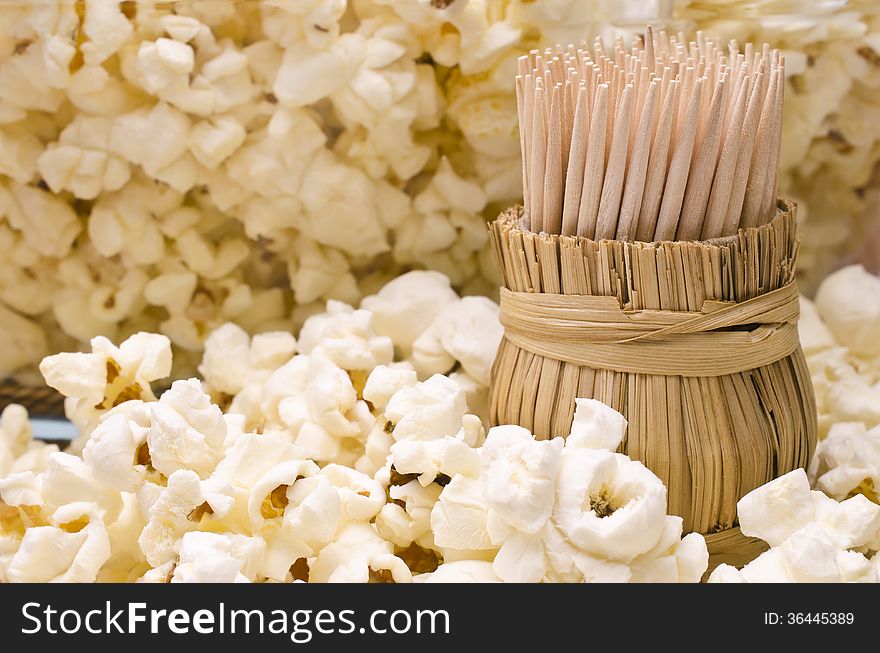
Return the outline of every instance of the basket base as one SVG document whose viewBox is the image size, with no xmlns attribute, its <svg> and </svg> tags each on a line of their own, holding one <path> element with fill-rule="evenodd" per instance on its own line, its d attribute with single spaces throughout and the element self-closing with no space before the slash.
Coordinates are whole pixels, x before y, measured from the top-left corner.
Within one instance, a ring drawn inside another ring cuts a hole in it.
<svg viewBox="0 0 880 653">
<path fill-rule="evenodd" d="M 743 534 L 738 526 L 718 532 L 704 535 L 709 553 L 709 565 L 703 577 L 704 583 L 715 568 L 721 564 L 725 563 L 739 568 L 755 559 L 759 555 L 769 548 L 767 543 L 757 538 L 749 537 Z"/>
</svg>

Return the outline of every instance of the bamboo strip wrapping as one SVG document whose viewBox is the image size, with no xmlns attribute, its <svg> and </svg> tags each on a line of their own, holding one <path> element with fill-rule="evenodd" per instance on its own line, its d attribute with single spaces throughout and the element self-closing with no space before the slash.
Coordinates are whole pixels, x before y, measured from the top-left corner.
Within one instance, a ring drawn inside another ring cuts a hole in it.
<svg viewBox="0 0 880 653">
<path fill-rule="evenodd" d="M 620 451 L 642 461 L 667 485 L 669 512 L 683 517 L 685 530 L 713 534 L 709 550 L 728 559 L 746 560 L 761 549 L 736 529 L 736 502 L 749 491 L 795 468 L 807 466 L 815 449 L 817 434 L 815 402 L 805 361 L 799 346 L 760 367 L 721 374 L 710 372 L 685 376 L 617 370 L 605 363 L 598 367 L 539 355 L 521 348 L 505 336 L 493 367 L 490 406 L 492 423 L 516 423 L 532 430 L 539 439 L 568 435 L 576 397 L 594 397 L 622 412 L 630 424 Z M 797 251 L 795 204 L 779 200 L 776 218 L 767 224 L 712 241 L 648 243 L 529 233 L 520 208 L 508 209 L 489 228 L 505 290 L 515 293 L 546 293 L 565 305 L 564 295 L 613 297 L 612 308 L 634 314 L 634 344 L 657 337 L 646 335 L 640 317 L 669 322 L 670 331 L 686 331 L 689 317 L 680 319 L 669 311 L 697 313 L 706 306 L 727 307 L 770 294 L 783 297 L 794 282 Z M 710 344 L 745 335 L 755 325 L 723 326 L 721 330 L 676 335 L 691 338 L 695 349 L 704 335 Z M 772 307 L 757 322 L 789 321 L 796 333 L 788 301 Z M 608 300 L 572 299 L 574 319 L 584 304 L 608 305 Z M 590 338 L 602 338 L 602 326 L 591 322 L 585 329 L 599 331 Z"/>
</svg>

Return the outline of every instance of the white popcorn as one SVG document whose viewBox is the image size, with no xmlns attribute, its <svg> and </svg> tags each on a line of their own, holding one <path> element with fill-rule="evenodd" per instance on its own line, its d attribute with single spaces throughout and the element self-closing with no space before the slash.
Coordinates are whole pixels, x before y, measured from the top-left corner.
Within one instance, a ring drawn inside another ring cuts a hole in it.
<svg viewBox="0 0 880 653">
<path fill-rule="evenodd" d="M 392 422 L 394 439 L 429 440 L 456 434 L 461 427 L 462 420 L 467 410 L 466 398 L 464 392 L 458 384 L 441 375 L 434 375 L 426 381 L 401 389 L 392 396 L 385 409 L 385 415 Z"/>
<path fill-rule="evenodd" d="M 111 0 L 87 0 L 82 27 L 83 34 L 89 39 L 81 47 L 85 63 L 89 65 L 98 65 L 102 63 L 115 53 L 129 38 L 133 30 L 132 26 L 120 9 L 119 5 Z"/>
<path fill-rule="evenodd" d="M 230 395 L 236 395 L 249 385 L 262 383 L 272 372 L 290 359 L 296 351 L 296 340 L 291 334 L 280 332 L 269 332 L 256 335 L 251 339 L 245 331 L 233 323 L 227 323 L 212 332 L 205 342 L 205 349 L 198 369 L 211 389 Z"/>
<path fill-rule="evenodd" d="M 352 523 L 343 529 L 337 536 L 334 542 L 323 548 L 310 566 L 309 582 L 367 582 L 370 577 L 371 564 L 378 558 L 380 567 L 388 564 L 386 556 L 393 553 L 392 545 L 380 537 L 371 525 L 363 523 Z"/>
<path fill-rule="evenodd" d="M 563 535 L 582 551 L 606 559 L 626 563 L 654 548 L 662 534 L 666 518 L 666 492 L 662 482 L 640 463 L 620 454 L 597 450 L 565 448 L 557 482 L 557 501 L 554 511 L 553 518 Z"/>
<path fill-rule="evenodd" d="M 817 293 L 815 302 L 819 313 L 837 341 L 845 345 L 856 355 L 868 357 L 880 356 L 880 339 L 876 338 L 880 330 L 880 277 L 869 274 L 861 265 L 851 265 L 835 272 L 824 280 Z"/>
<path fill-rule="evenodd" d="M 855 549 L 873 546 L 880 532 L 880 507 L 860 494 L 839 503 L 821 492 L 810 490 L 805 470 L 797 469 L 749 493 L 738 504 L 738 514 L 744 534 L 760 537 L 772 546 L 769 550 L 738 571 L 726 565 L 718 567 L 710 577 L 709 582 L 878 582 L 880 578 L 865 557 Z"/>
<path fill-rule="evenodd" d="M 137 399 L 151 400 L 155 399 L 149 384 L 153 381 L 168 376 L 171 366 L 170 342 L 165 336 L 140 332 L 130 337 L 116 347 L 106 337 L 98 336 L 91 340 L 92 353 L 64 353 L 44 358 L 40 365 L 40 370 L 49 385 L 69 398 L 65 408 L 66 414 L 86 436 L 96 424 L 100 411 L 109 409 L 126 401 Z"/>
<path fill-rule="evenodd" d="M 842 549 L 865 545 L 880 528 L 880 507 L 859 494 L 840 503 L 817 491 L 811 491 L 806 474 L 803 469 L 797 469 L 752 491 L 740 500 L 737 507 L 741 527 L 744 534 L 761 538 L 772 546 L 779 546 L 796 532 L 812 524 L 822 528 L 835 544 Z"/>
<path fill-rule="evenodd" d="M 363 298 L 361 307 L 373 313 L 373 326 L 377 333 L 391 338 L 402 357 L 406 358 L 410 356 L 413 344 L 418 338 L 432 323 L 444 308 L 458 301 L 458 296 L 451 287 L 448 278 L 439 272 L 412 271 L 398 277 L 385 285 L 378 294 Z"/>
<path fill-rule="evenodd" d="M 369 564 L 369 582 L 378 583 L 409 583 L 413 582 L 413 578 L 412 573 L 403 560 L 395 555 L 389 554 L 380 554 L 371 558 Z"/>
<path fill-rule="evenodd" d="M 801 346 L 805 354 L 809 356 L 827 349 L 836 345 L 834 337 L 823 321 L 814 303 L 806 297 L 800 296 L 800 317 L 798 323 L 798 330 Z"/>
<path fill-rule="evenodd" d="M 94 582 L 101 567 L 111 555 L 110 545 L 106 530 L 98 510 L 88 503 L 73 503 L 56 511 L 52 517 L 53 525 L 35 527 L 27 530 L 17 551 L 10 561 L 6 573 L 11 582 Z"/>
<path fill-rule="evenodd" d="M 224 457 L 216 467 L 210 480 L 218 485 L 226 484 L 249 490 L 266 473 L 277 465 L 286 461 L 305 459 L 304 451 L 293 444 L 288 437 L 275 433 L 249 434 L 240 435 L 226 450 Z"/>
<path fill-rule="evenodd" d="M 27 410 L 19 404 L 9 403 L 0 414 L 0 479 L 11 471 L 16 459 L 26 452 L 31 442 L 32 432 Z"/>
<path fill-rule="evenodd" d="M 158 263 L 166 254 L 165 241 L 158 225 L 145 205 L 138 210 L 132 210 L 129 203 L 150 201 L 148 192 L 139 182 L 126 185 L 119 193 L 104 196 L 93 206 L 88 223 L 88 234 L 96 249 L 103 256 L 110 257 L 125 253 L 137 264 L 148 265 Z M 146 299 L 151 303 L 159 303 L 150 296 L 156 292 L 149 286 L 161 283 L 159 276 L 144 288 Z M 194 289 L 195 280 L 193 280 L 190 295 Z"/>
<path fill-rule="evenodd" d="M 337 491 L 344 516 L 351 521 L 368 521 L 378 513 L 385 501 L 385 494 L 381 485 L 366 475 L 344 466 L 336 464 L 330 464 L 323 468 L 320 474 L 328 479 Z"/>
<path fill-rule="evenodd" d="M 566 446 L 591 449 L 602 449 L 613 452 L 618 448 L 623 439 L 627 425 L 626 419 L 619 413 L 596 399 L 576 398 L 576 406 L 570 434 L 566 441 Z"/>
<path fill-rule="evenodd" d="M 0 172 L 21 183 L 28 183 L 37 171 L 37 164 L 44 146 L 37 137 L 28 132 L 20 132 L 9 129 L 0 129 L 0 168 Z"/>
<path fill-rule="evenodd" d="M 25 241 L 36 251 L 44 256 L 53 257 L 62 257 L 68 254 L 75 239 L 81 231 L 81 225 L 73 209 L 60 198 L 50 193 L 34 187 L 11 182 L 8 187 L 0 186 L 0 213 L 3 213 L 10 226 L 20 231 Z"/>
<path fill-rule="evenodd" d="M 489 423 L 489 411 L 490 407 L 489 386 L 478 382 L 468 374 L 462 371 L 454 371 L 447 376 L 454 381 L 465 391 L 468 408 L 471 413 L 485 423 Z M 474 442 L 474 446 L 477 446 L 478 442 Z"/>
<path fill-rule="evenodd" d="M 417 582 L 432 583 L 464 583 L 501 582 L 493 570 L 492 563 L 478 560 L 460 560 L 462 561 L 447 562 L 441 565 L 433 572 L 419 576 L 413 579 Z"/>
<path fill-rule="evenodd" d="M 756 489 L 744 496 L 737 504 L 737 512 L 741 528 L 744 534 L 759 537 L 772 546 L 777 546 L 809 522 L 812 518 L 814 510 L 809 482 L 803 469 L 796 469 Z"/>
<path fill-rule="evenodd" d="M 458 475 L 445 487 L 431 513 L 431 527 L 434 532 L 434 540 L 437 546 L 459 550 L 476 551 L 496 548 L 488 531 L 489 505 L 482 493 L 479 480 Z"/>
<path fill-rule="evenodd" d="M 197 528 L 203 510 L 202 506 L 208 502 L 198 475 L 188 470 L 178 470 L 169 476 L 166 488 L 161 488 L 155 500 L 149 508 L 147 525 L 140 534 L 138 542 L 150 566 L 156 567 L 176 558 L 180 548 L 180 541 L 184 534 Z"/>
<path fill-rule="evenodd" d="M 499 307 L 493 301 L 482 297 L 466 297 L 443 309 L 430 326 L 413 344 L 413 363 L 421 375 L 426 376 L 436 373 L 447 373 L 458 360 L 465 371 L 479 383 L 488 385 L 490 372 L 503 332 L 499 319 Z"/>
<path fill-rule="evenodd" d="M 56 452 L 49 454 L 45 469 L 35 474 L 32 470 L 12 474 L 4 479 L 0 479 L 0 498 L 9 506 L 38 506 L 40 511 L 47 515 L 70 504 L 89 503 L 108 524 L 114 520 L 122 508 L 122 502 L 118 493 L 104 485 L 94 476 L 91 470 L 79 457 L 64 453 Z"/>
<path fill-rule="evenodd" d="M 393 356 L 393 345 L 388 337 L 377 335 L 373 329 L 371 312 L 361 309 L 356 310 L 346 304 L 330 300 L 327 304 L 327 311 L 307 319 L 301 331 L 298 345 L 299 353 L 310 354 L 317 348 L 334 363 L 344 369 L 369 371 L 377 365 L 391 363 Z"/>
<path fill-rule="evenodd" d="M 228 118 L 217 118 L 212 122 L 204 121 L 195 125 L 190 133 L 191 150 L 195 158 L 206 168 L 215 169 L 242 145 L 246 137 L 246 130 L 238 121 Z"/>
<path fill-rule="evenodd" d="M 490 429 L 482 449 L 481 462 L 481 480 L 482 492 L 495 517 L 509 527 L 527 534 L 533 534 L 541 528 L 549 517 L 553 507 L 556 479 L 560 469 L 563 442 L 560 438 L 541 442 L 535 440 L 527 429 L 515 426 L 501 426 Z"/>
<path fill-rule="evenodd" d="M 119 117 L 114 124 L 109 143 L 109 150 L 134 164 L 141 165 L 146 173 L 167 183 L 180 193 L 194 186 L 197 172 L 195 159 L 186 159 L 191 122 L 185 114 L 163 102 L 159 102 L 150 109 L 140 108 Z"/>
<path fill-rule="evenodd" d="M 113 124 L 109 118 L 79 115 L 61 132 L 58 142 L 45 150 L 38 160 L 38 170 L 51 190 L 56 193 L 69 189 L 77 198 L 94 199 L 103 191 L 113 192 L 122 188 L 130 179 L 130 165 L 120 157 L 108 152 Z"/>
<path fill-rule="evenodd" d="M 625 426 L 624 419 L 583 401 L 577 422 L 581 436 L 569 440 L 535 441 L 529 431 L 513 425 L 491 428 L 482 449 L 479 479 L 459 474 L 445 487 L 431 513 L 435 544 L 444 552 L 473 557 L 495 549 L 493 571 L 503 581 L 526 582 L 555 581 L 570 582 L 698 582 L 709 562 L 705 539 L 697 533 L 682 538 L 682 518 L 666 516 L 666 492 L 662 482 L 640 463 L 606 449 L 588 449 L 590 443 L 617 448 Z"/>
<path fill-rule="evenodd" d="M 841 501 L 855 492 L 860 492 L 876 502 L 878 489 L 880 489 L 880 425 L 868 430 L 863 424 L 841 422 L 833 425 L 825 438 L 819 442 L 811 469 L 811 475 L 820 489 L 833 498 Z"/>
<path fill-rule="evenodd" d="M 347 35 L 338 39 L 327 49 L 317 49 L 305 44 L 288 47 L 285 51 L 283 63 L 279 69 L 273 88 L 274 93 L 283 104 L 292 107 L 301 107 L 325 98 L 346 83 L 352 71 L 350 62 L 360 59 L 358 49 L 363 48 L 363 39 L 353 35 Z"/>
<path fill-rule="evenodd" d="M 868 544 L 873 537 L 880 532 L 880 507 L 862 495 L 857 495 L 839 503 L 819 492 L 812 492 L 814 506 L 814 523 L 823 529 L 835 545 L 842 549 L 856 548 Z"/>
<path fill-rule="evenodd" d="M 189 16 L 174 14 L 167 14 L 160 17 L 159 21 L 162 27 L 169 36 L 178 41 L 185 43 L 194 39 L 205 27 L 199 20 L 193 17 Z"/>
<path fill-rule="evenodd" d="M 219 407 L 211 403 L 210 397 L 204 393 L 198 380 L 192 379 L 185 381 L 175 381 L 159 400 L 150 404 L 151 422 L 146 438 L 152 466 L 160 472 L 168 476 L 178 470 L 187 469 L 195 471 L 202 478 L 207 478 L 223 456 L 223 448 L 227 427 Z"/>
<path fill-rule="evenodd" d="M 7 375 L 14 373 L 22 367 L 37 362 L 47 351 L 46 334 L 37 324 L 0 304 L 0 336 L 7 345 L 0 350 L 0 374 Z"/>
<path fill-rule="evenodd" d="M 772 548 L 738 571 L 727 565 L 721 565 L 708 577 L 710 582 L 878 582 L 878 575 L 864 556 L 858 553 L 843 551 L 836 547 L 823 529 L 816 525 L 811 524 L 789 536 L 781 546 Z"/>
<path fill-rule="evenodd" d="M 197 532 L 190 532 L 183 535 L 180 542 L 178 562 L 174 569 L 171 583 L 195 583 L 250 582 L 256 579 L 259 562 L 265 551 L 265 542 L 260 538 L 241 535 Z"/>
<path fill-rule="evenodd" d="M 403 366 L 378 365 L 370 372 L 363 389 L 363 397 L 380 411 L 384 410 L 393 395 L 401 389 L 415 385 L 418 381 L 416 372 L 409 367 Z"/>
<path fill-rule="evenodd" d="M 146 476 L 146 457 L 150 450 L 145 446 L 151 425 L 151 414 L 148 406 L 141 401 L 130 401 L 112 409 L 102 416 L 100 422 L 91 433 L 82 453 L 84 462 L 89 466 L 95 477 L 108 486 L 121 491 L 134 492 Z"/>
<path fill-rule="evenodd" d="M 457 437 L 447 436 L 440 439 L 425 441 L 401 440 L 391 445 L 390 451 L 396 471 L 402 474 L 418 474 L 420 483 L 425 486 L 432 482 L 441 474 L 451 478 L 459 474 L 474 478 L 480 477 L 480 455 L 468 443 Z"/>
<path fill-rule="evenodd" d="M 320 470 L 316 464 L 308 460 L 290 460 L 281 463 L 270 469 L 257 480 L 250 489 L 250 493 L 248 501 L 248 512 L 252 522 L 258 524 L 272 516 L 280 516 L 284 514 L 285 503 L 289 501 L 288 494 L 292 485 L 301 478 L 307 478 L 317 475 Z M 283 496 L 279 493 L 279 489 L 283 491 Z M 270 505 L 265 505 L 268 499 Z"/>
</svg>

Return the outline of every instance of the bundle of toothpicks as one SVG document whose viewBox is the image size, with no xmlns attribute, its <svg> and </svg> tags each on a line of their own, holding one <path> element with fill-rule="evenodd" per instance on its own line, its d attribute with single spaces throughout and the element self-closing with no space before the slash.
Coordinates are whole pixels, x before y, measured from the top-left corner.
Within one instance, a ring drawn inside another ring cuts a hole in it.
<svg viewBox="0 0 880 653">
<path fill-rule="evenodd" d="M 537 50 L 519 59 L 516 84 L 523 166 L 523 190 L 526 217 L 531 231 L 629 241 L 705 240 L 733 234 L 739 229 L 758 226 L 772 219 L 775 210 L 784 89 L 784 58 L 765 44 L 759 51 L 749 42 L 741 52 L 738 42 L 730 40 L 725 51 L 718 41 L 698 33 L 695 41 L 687 42 L 683 34 L 672 36 L 648 29 L 628 50 L 620 37 L 609 52 L 598 37 L 590 48 L 587 43 Z"/>
<path fill-rule="evenodd" d="M 619 39 L 609 52 L 601 42 L 534 51 L 519 60 L 516 81 L 523 161 L 524 207 L 511 207 L 489 226 L 501 280 L 500 317 L 505 332 L 496 355 L 490 390 L 490 421 L 494 424 L 520 424 L 542 439 L 570 434 L 576 398 L 595 398 L 621 412 L 629 423 L 620 451 L 644 463 L 668 486 L 668 511 L 683 517 L 685 529 L 705 533 L 713 562 L 746 563 L 761 547 L 736 528 L 736 502 L 751 490 L 811 461 L 817 440 L 816 409 L 810 378 L 797 333 L 799 304 L 795 266 L 798 248 L 796 204 L 777 197 L 777 169 L 780 150 L 785 62 L 777 51 L 730 42 L 724 50 L 717 41 L 699 34 L 694 41 L 649 29 L 628 50 Z"/>
</svg>

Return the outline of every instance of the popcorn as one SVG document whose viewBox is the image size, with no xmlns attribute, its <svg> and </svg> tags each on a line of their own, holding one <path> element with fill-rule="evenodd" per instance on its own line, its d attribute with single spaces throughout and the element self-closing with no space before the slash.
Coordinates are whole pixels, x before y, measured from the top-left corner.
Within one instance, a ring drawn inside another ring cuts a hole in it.
<svg viewBox="0 0 880 653">
<path fill-rule="evenodd" d="M 177 470 L 193 470 L 202 478 L 207 478 L 223 456 L 223 447 L 227 432 L 227 426 L 219 409 L 202 390 L 198 380 L 192 379 L 185 381 L 175 381 L 159 400 L 150 405 L 150 426 L 146 439 L 151 464 L 155 469 L 169 477 Z"/>
<path fill-rule="evenodd" d="M 363 397 L 380 410 L 384 410 L 393 395 L 404 388 L 414 386 L 417 382 L 417 375 L 415 371 L 405 366 L 398 366 L 380 365 L 373 368 L 363 388 Z"/>
<path fill-rule="evenodd" d="M 171 579 L 171 583 L 194 583 L 251 582 L 256 579 L 259 562 L 265 551 L 265 543 L 259 538 L 235 534 L 226 534 L 195 532 L 188 532 L 181 538 L 178 560 Z"/>
<path fill-rule="evenodd" d="M 639 462 L 628 460 L 625 456 L 603 451 L 576 448 L 567 450 L 560 468 L 557 486 L 557 504 L 554 510 L 554 520 L 565 537 L 580 550 L 592 555 L 615 561 L 628 562 L 653 548 L 661 536 L 665 521 L 666 492 L 661 482 Z M 582 509 L 586 504 L 591 510 Z"/>
<path fill-rule="evenodd" d="M 780 544 L 791 535 L 811 520 L 814 510 L 809 482 L 803 469 L 796 469 L 754 490 L 740 499 L 737 505 L 737 512 L 741 528 L 744 534 L 759 537 L 773 546 Z"/>
<path fill-rule="evenodd" d="M 118 4 L 109 0 L 88 0 L 86 4 L 82 26 L 82 32 L 89 40 L 80 46 L 84 59 L 85 64 L 98 66 L 118 51 L 131 35 L 133 29 L 131 24 L 120 9 Z"/>
<path fill-rule="evenodd" d="M 440 547 L 466 551 L 496 550 L 489 532 L 489 506 L 481 491 L 479 480 L 460 475 L 454 478 L 443 490 L 437 503 L 431 511 L 431 521 L 430 525 L 434 532 L 434 542 Z"/>
<path fill-rule="evenodd" d="M 4 214 L 10 226 L 21 232 L 26 243 L 41 255 L 48 257 L 62 257 L 67 255 L 81 230 L 81 226 L 73 209 L 60 198 L 38 188 L 11 182 L 7 188 L 0 184 L 0 213 Z"/>
<path fill-rule="evenodd" d="M 237 395 L 248 386 L 260 384 L 265 381 L 272 372 L 290 359 L 296 351 L 296 340 L 292 335 L 285 332 L 269 332 L 258 334 L 251 339 L 245 331 L 233 323 L 227 323 L 212 332 L 205 342 L 205 348 L 199 370 L 205 381 L 212 390 L 232 396 Z"/>
<path fill-rule="evenodd" d="M 214 510 L 210 506 L 199 478 L 195 472 L 181 469 L 169 475 L 166 488 L 158 488 L 158 495 L 147 510 L 148 520 L 138 539 L 140 547 L 150 565 L 156 567 L 176 558 L 180 549 L 181 539 L 185 533 L 196 530 L 203 512 Z"/>
<path fill-rule="evenodd" d="M 434 481 L 441 474 L 451 478 L 459 474 L 474 478 L 479 477 L 480 458 L 471 445 L 458 437 L 446 436 L 441 439 L 425 441 L 401 440 L 391 445 L 390 452 L 397 472 L 403 474 L 418 474 L 420 485 L 426 486 Z"/>
<path fill-rule="evenodd" d="M 146 442 L 151 423 L 149 409 L 140 402 L 127 402 L 103 415 L 100 422 L 92 432 L 83 450 L 83 458 L 97 478 L 109 486 L 121 491 L 134 492 L 145 477 L 147 469 L 145 457 L 148 452 Z"/>
<path fill-rule="evenodd" d="M 150 109 L 140 108 L 119 117 L 114 124 L 110 137 L 109 150 L 131 163 L 142 166 L 147 174 L 166 183 L 179 192 L 185 192 L 194 186 L 197 176 L 197 164 L 187 151 L 191 121 L 184 113 L 163 102 L 158 102 Z"/>
<path fill-rule="evenodd" d="M 345 369 L 371 371 L 376 365 L 390 363 L 393 357 L 393 345 L 390 338 L 375 333 L 372 324 L 372 316 L 370 312 L 362 309 L 356 310 L 345 304 L 331 300 L 327 304 L 327 312 L 310 317 L 303 326 L 298 345 L 299 353 L 310 354 L 317 349 L 334 363 Z"/>
<path fill-rule="evenodd" d="M 52 519 L 53 525 L 33 527 L 27 530 L 16 553 L 9 562 L 6 572 L 10 582 L 94 582 L 101 567 L 110 557 L 110 545 L 106 530 L 97 510 L 88 503 L 72 503 L 54 512 Z"/>
<path fill-rule="evenodd" d="M 880 489 L 880 425 L 869 430 L 862 424 L 841 422 L 833 425 L 825 439 L 819 442 L 809 474 L 815 481 L 817 487 L 834 499 L 841 501 L 854 494 L 860 493 L 878 504 L 878 489 Z"/>
<path fill-rule="evenodd" d="M 165 336 L 140 332 L 130 337 L 116 347 L 106 337 L 98 336 L 91 340 L 92 353 L 64 353 L 44 358 L 40 365 L 40 370 L 49 385 L 68 397 L 65 406 L 66 414 L 86 436 L 96 424 L 101 411 L 107 410 L 124 402 L 134 399 L 155 400 L 149 383 L 168 376 L 171 366 L 170 342 Z"/>
<path fill-rule="evenodd" d="M 816 307 L 825 323 L 833 334 L 836 340 L 844 344 L 857 356 L 872 357 L 880 356 L 880 343 L 876 336 L 880 329 L 880 277 L 869 274 L 861 265 L 853 265 L 841 269 L 826 278 L 823 282 L 816 296 Z"/>
<path fill-rule="evenodd" d="M 744 534 L 761 538 L 772 546 L 769 550 L 738 571 L 726 565 L 719 566 L 710 577 L 709 582 L 823 582 L 880 581 L 879 577 L 864 555 L 855 550 L 870 545 L 880 532 L 880 508 L 862 495 L 856 495 L 839 503 L 821 492 L 811 490 L 804 469 L 797 469 L 751 492 L 741 499 L 737 507 L 741 527 Z"/>
<path fill-rule="evenodd" d="M 108 152 L 113 124 L 109 118 L 79 115 L 62 131 L 57 144 L 46 149 L 38 158 L 37 167 L 42 177 L 53 192 L 58 193 L 63 190 L 69 190 L 77 197 L 83 199 L 94 199 L 102 192 L 119 190 L 129 181 L 131 172 L 128 163 L 118 156 Z"/>
<path fill-rule="evenodd" d="M 0 374 L 7 375 L 22 367 L 39 359 L 48 349 L 45 333 L 37 324 L 0 304 L 0 336 L 7 345 L 0 350 Z"/>
<path fill-rule="evenodd" d="M 433 572 L 416 576 L 415 582 L 435 583 L 490 582 L 500 582 L 492 567 L 492 563 L 478 560 L 462 560 L 442 564 Z"/>
<path fill-rule="evenodd" d="M 309 571 L 309 582 L 368 582 L 372 573 L 376 574 L 375 565 L 380 568 L 390 566 L 388 556 L 393 554 L 392 545 L 380 537 L 371 525 L 362 523 L 353 523 L 342 530 L 337 536 L 334 542 L 323 548 L 311 565 Z"/>
<path fill-rule="evenodd" d="M 481 488 L 490 510 L 490 529 L 512 529 L 529 534 L 537 532 L 549 518 L 553 506 L 556 478 L 560 470 L 563 442 L 560 438 L 541 442 L 535 441 L 528 430 L 518 426 L 501 426 L 491 429 L 483 446 L 481 457 Z"/>
<path fill-rule="evenodd" d="M 289 107 L 301 107 L 318 101 L 328 96 L 345 84 L 351 73 L 349 62 L 359 59 L 359 48 L 363 47 L 362 40 L 352 35 L 346 35 L 332 44 L 329 49 L 318 49 L 305 45 L 293 45 L 285 50 L 284 58 L 272 89 L 280 101 Z"/>
<path fill-rule="evenodd" d="M 453 347 L 471 327 L 434 328 L 471 298 L 460 300 L 442 276 L 425 273 L 449 300 L 437 311 L 430 305 L 411 314 L 433 313 L 417 330 L 379 334 L 377 314 L 394 315 L 394 294 L 423 275 L 409 275 L 393 294 L 382 289 L 359 309 L 331 300 L 323 313 L 311 315 L 297 338 L 283 330 L 249 336 L 243 327 L 228 323 L 208 336 L 199 370 L 205 379 L 178 380 L 157 399 L 149 383 L 171 372 L 170 339 L 140 332 L 115 346 L 106 338 L 94 338 L 91 353 L 49 356 L 41 365 L 48 382 L 68 396 L 68 411 L 80 424 L 82 457 L 31 441 L 26 412 L 12 406 L 0 416 L 0 579 L 169 582 L 443 582 L 447 581 L 614 582 L 698 582 L 709 563 L 704 537 L 682 532 L 683 519 L 666 514 L 666 489 L 642 464 L 614 452 L 625 436 L 626 419 L 595 399 L 578 399 L 569 438 L 537 442 L 527 430 L 509 424 L 485 430 L 471 403 L 485 401 L 486 388 L 475 368 L 489 369 L 493 351 Z M 809 473 L 823 491 L 811 490 L 806 473 L 800 469 L 751 492 L 737 506 L 743 532 L 767 540 L 772 549 L 741 570 L 721 565 L 712 581 L 877 581 L 880 528 L 870 421 L 840 422 L 843 411 L 871 418 L 869 394 L 846 403 L 834 394 L 869 383 L 872 361 L 853 352 L 825 331 L 817 312 L 807 353 L 815 376 L 825 382 L 820 406 L 830 427 Z M 175 194 L 155 196 L 161 237 L 178 238 L 199 223 L 198 211 Z M 468 368 L 418 381 L 414 363 L 427 341 Z M 157 283 L 150 291 L 178 321 L 192 303 L 175 298 L 173 276 L 166 289 Z M 159 262 L 164 275 L 180 275 L 186 264 Z M 85 277 L 87 261 L 76 257 L 65 269 Z M 140 177 L 126 186 L 134 196 L 146 188 Z M 495 314 L 486 303 L 461 315 Z M 104 259 L 101 274 L 114 273 L 113 263 Z M 27 248 L 13 254 L 27 261 Z"/>
<path fill-rule="evenodd" d="M 576 407 L 570 433 L 566 443 L 570 447 L 607 450 L 613 452 L 618 448 L 623 439 L 627 424 L 626 419 L 619 413 L 598 400 L 578 397 L 575 401 Z"/>
<path fill-rule="evenodd" d="M 682 518 L 666 516 L 666 491 L 661 481 L 640 463 L 605 449 L 586 448 L 592 442 L 616 449 L 624 432 L 625 420 L 584 400 L 579 400 L 572 435 L 568 440 L 535 441 L 528 431 L 514 425 L 491 428 L 481 451 L 481 467 L 478 480 L 458 473 L 444 489 L 431 513 L 435 544 L 472 556 L 483 550 L 494 550 L 493 570 L 503 581 L 526 582 L 552 581 L 575 582 L 698 582 L 709 562 L 704 537 L 695 533 L 682 538 Z"/>
<path fill-rule="evenodd" d="M 0 499 L 9 506 L 17 506 L 25 512 L 32 508 L 38 512 L 32 512 L 31 517 L 39 521 L 45 520 L 53 511 L 62 509 L 72 504 L 87 503 L 91 506 L 90 510 L 108 522 L 112 522 L 122 509 L 122 501 L 118 494 L 95 478 L 90 469 L 80 458 L 66 453 L 54 452 L 49 454 L 45 468 L 36 473 L 30 470 L 14 473 L 0 481 Z"/>
<path fill-rule="evenodd" d="M 362 299 L 361 307 L 372 312 L 374 327 L 377 333 L 390 337 L 394 342 L 402 357 L 409 358 L 414 341 L 424 333 L 445 307 L 458 301 L 458 296 L 449 284 L 449 279 L 440 273 L 424 271 L 412 271 L 398 277 L 385 285 L 379 293 Z"/>
<path fill-rule="evenodd" d="M 16 404 L 8 404 L 0 414 L 0 477 L 7 475 L 13 467 L 15 460 L 24 454 L 31 443 L 32 430 L 28 418 L 27 410 L 23 406 Z"/>
<path fill-rule="evenodd" d="M 195 125 L 190 134 L 191 151 L 198 162 L 210 169 L 215 169 L 244 143 L 246 136 L 246 130 L 239 122 L 230 118 L 217 118 L 212 122 L 204 121 Z"/>
<path fill-rule="evenodd" d="M 446 377 L 438 374 L 413 386 L 403 388 L 393 395 L 386 406 L 385 413 L 393 428 L 392 434 L 395 440 L 411 439 L 418 440 L 429 440 L 458 433 L 467 409 L 466 397 L 460 386 Z"/>
<path fill-rule="evenodd" d="M 716 568 L 707 582 L 879 582 L 880 577 L 863 555 L 838 549 L 819 526 L 809 525 L 795 533 L 779 547 L 772 548 L 738 571 L 729 565 L 723 564 Z"/>
<path fill-rule="evenodd" d="M 503 329 L 500 324 L 498 305 L 484 297 L 465 297 L 443 310 L 413 344 L 413 362 L 417 370 L 424 376 L 436 373 L 447 373 L 458 360 L 464 370 L 481 385 L 488 385 L 491 368 L 497 349 L 503 335 Z"/>
<path fill-rule="evenodd" d="M 865 545 L 880 528 L 880 506 L 873 504 L 861 494 L 838 503 L 821 492 L 810 490 L 807 476 L 803 469 L 797 469 L 751 492 L 741 499 L 737 507 L 741 528 L 744 534 L 759 537 L 772 546 L 779 546 L 796 532 L 814 522 L 824 530 L 840 548 L 850 548 Z"/>
</svg>

